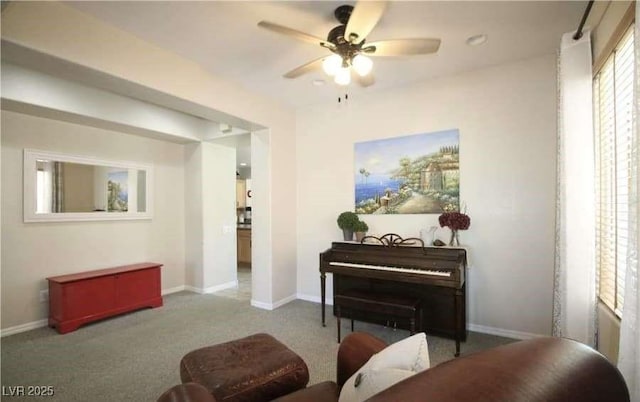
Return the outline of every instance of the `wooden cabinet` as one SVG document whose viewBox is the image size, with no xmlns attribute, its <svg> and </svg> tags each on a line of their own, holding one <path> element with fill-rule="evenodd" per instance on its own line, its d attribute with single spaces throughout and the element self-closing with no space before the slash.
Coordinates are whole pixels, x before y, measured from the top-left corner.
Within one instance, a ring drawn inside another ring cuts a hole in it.
<svg viewBox="0 0 640 402">
<path fill-rule="evenodd" d="M 58 332 L 65 333 L 73 331 L 83 324 L 126 312 L 147 307 L 157 307 L 162 306 L 160 269 L 163 264 L 151 263 L 139 263 L 125 266 L 47 278 L 49 285 L 49 326 L 57 328 Z"/>
<path fill-rule="evenodd" d="M 251 263 L 251 229 L 237 229 L 237 257 L 238 263 Z"/>
<path fill-rule="evenodd" d="M 245 180 L 236 179 L 236 207 L 239 208 L 245 208 L 246 206 L 246 184 Z"/>
</svg>

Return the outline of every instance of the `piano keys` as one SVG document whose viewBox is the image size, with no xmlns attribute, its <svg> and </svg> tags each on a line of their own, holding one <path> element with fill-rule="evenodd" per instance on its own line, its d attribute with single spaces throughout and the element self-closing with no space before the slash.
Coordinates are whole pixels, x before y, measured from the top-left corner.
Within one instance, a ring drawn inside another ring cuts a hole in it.
<svg viewBox="0 0 640 402">
<path fill-rule="evenodd" d="M 414 268 L 394 267 L 381 266 L 364 264 L 359 264 L 339 262 L 330 262 L 329 265 L 338 266 L 348 267 L 369 269 L 386 271 L 395 272 L 410 273 L 418 275 L 427 275 L 434 276 L 451 277 L 451 272 L 446 271 L 423 270 Z"/>
<path fill-rule="evenodd" d="M 375 292 L 395 293 L 420 297 L 422 306 L 422 314 L 419 331 L 452 338 L 456 341 L 456 357 L 459 353 L 461 341 L 466 340 L 466 253 L 465 249 L 423 247 L 420 239 L 402 239 L 392 233 L 375 239 L 377 244 L 337 242 L 332 243 L 332 247 L 320 254 L 322 324 L 325 326 L 326 273 L 333 273 L 333 294 L 338 295 L 351 289 Z M 375 314 L 356 312 L 346 312 L 343 317 L 369 322 L 384 324 Z M 418 241 L 417 245 L 409 240 Z"/>
</svg>

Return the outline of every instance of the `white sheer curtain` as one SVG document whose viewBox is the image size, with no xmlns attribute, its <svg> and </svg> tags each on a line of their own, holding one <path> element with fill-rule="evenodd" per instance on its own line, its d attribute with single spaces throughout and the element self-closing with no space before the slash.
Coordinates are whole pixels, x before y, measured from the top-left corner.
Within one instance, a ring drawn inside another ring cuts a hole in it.
<svg viewBox="0 0 640 402">
<path fill-rule="evenodd" d="M 558 63 L 558 132 L 556 222 L 556 254 L 554 284 L 553 335 L 569 337 L 595 347 L 596 319 L 595 233 L 594 210 L 594 149 L 592 111 L 592 61 L 590 32 L 586 31 L 578 41 L 573 39 L 574 32 L 563 35 Z"/>
<path fill-rule="evenodd" d="M 635 53 L 634 110 L 634 124 L 631 137 L 630 168 L 632 172 L 629 191 L 629 235 L 627 255 L 627 267 L 625 279 L 624 302 L 622 314 L 618 366 L 626 381 L 633 402 L 640 402 L 640 332 L 638 328 L 640 321 L 640 299 L 638 295 L 638 250 L 640 238 L 638 234 L 638 219 L 639 207 L 638 190 L 640 177 L 638 159 L 638 144 L 639 138 L 637 118 L 640 112 L 640 103 L 638 97 L 640 90 L 640 39 L 639 19 L 640 13 L 640 3 L 636 3 L 636 17 L 634 49 Z"/>
</svg>

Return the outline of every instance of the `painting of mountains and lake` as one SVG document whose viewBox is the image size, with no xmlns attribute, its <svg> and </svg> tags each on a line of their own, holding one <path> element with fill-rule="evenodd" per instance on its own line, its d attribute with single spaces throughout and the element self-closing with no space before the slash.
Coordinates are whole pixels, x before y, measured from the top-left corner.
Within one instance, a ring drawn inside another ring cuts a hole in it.
<svg viewBox="0 0 640 402">
<path fill-rule="evenodd" d="M 459 210 L 459 130 L 454 129 L 445 131 L 397 137 L 354 144 L 355 158 L 355 213 L 360 214 L 419 214 L 440 213 L 446 210 Z"/>
</svg>

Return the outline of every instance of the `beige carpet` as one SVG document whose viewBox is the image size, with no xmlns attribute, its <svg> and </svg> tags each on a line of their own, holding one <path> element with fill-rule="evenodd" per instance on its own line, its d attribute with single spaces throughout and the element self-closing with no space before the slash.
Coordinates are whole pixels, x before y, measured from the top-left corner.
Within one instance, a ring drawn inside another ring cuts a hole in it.
<svg viewBox="0 0 640 402">
<path fill-rule="evenodd" d="M 261 332 L 269 333 L 287 345 L 304 359 L 310 370 L 311 384 L 335 378 L 335 358 L 337 349 L 335 321 L 328 316 L 328 327 L 322 327 L 320 321 L 320 305 L 298 300 L 271 311 L 251 307 L 247 298 L 246 286 L 250 286 L 250 271 L 244 272 L 243 289 L 221 293 L 223 295 L 200 295 L 185 291 L 164 297 L 165 305 L 160 308 L 143 310 L 85 326 L 72 333 L 61 335 L 49 328 L 42 328 L 3 338 L 1 342 L 1 382 L 3 386 L 30 385 L 52 385 L 56 395 L 46 400 L 65 401 L 153 401 L 167 388 L 179 382 L 179 361 L 183 355 L 193 349 Z M 430 356 L 432 365 L 453 358 L 454 344 L 451 340 L 428 336 Z M 463 354 L 513 341 L 509 339 L 470 332 L 467 343 L 462 344 Z M 392 343 L 409 335 L 407 331 L 390 329 L 380 326 L 356 322 L 356 330 L 368 331 Z M 343 335 L 349 332 L 348 320 L 343 320 Z M 32 401 L 32 398 L 6 398 L 12 401 Z"/>
</svg>

